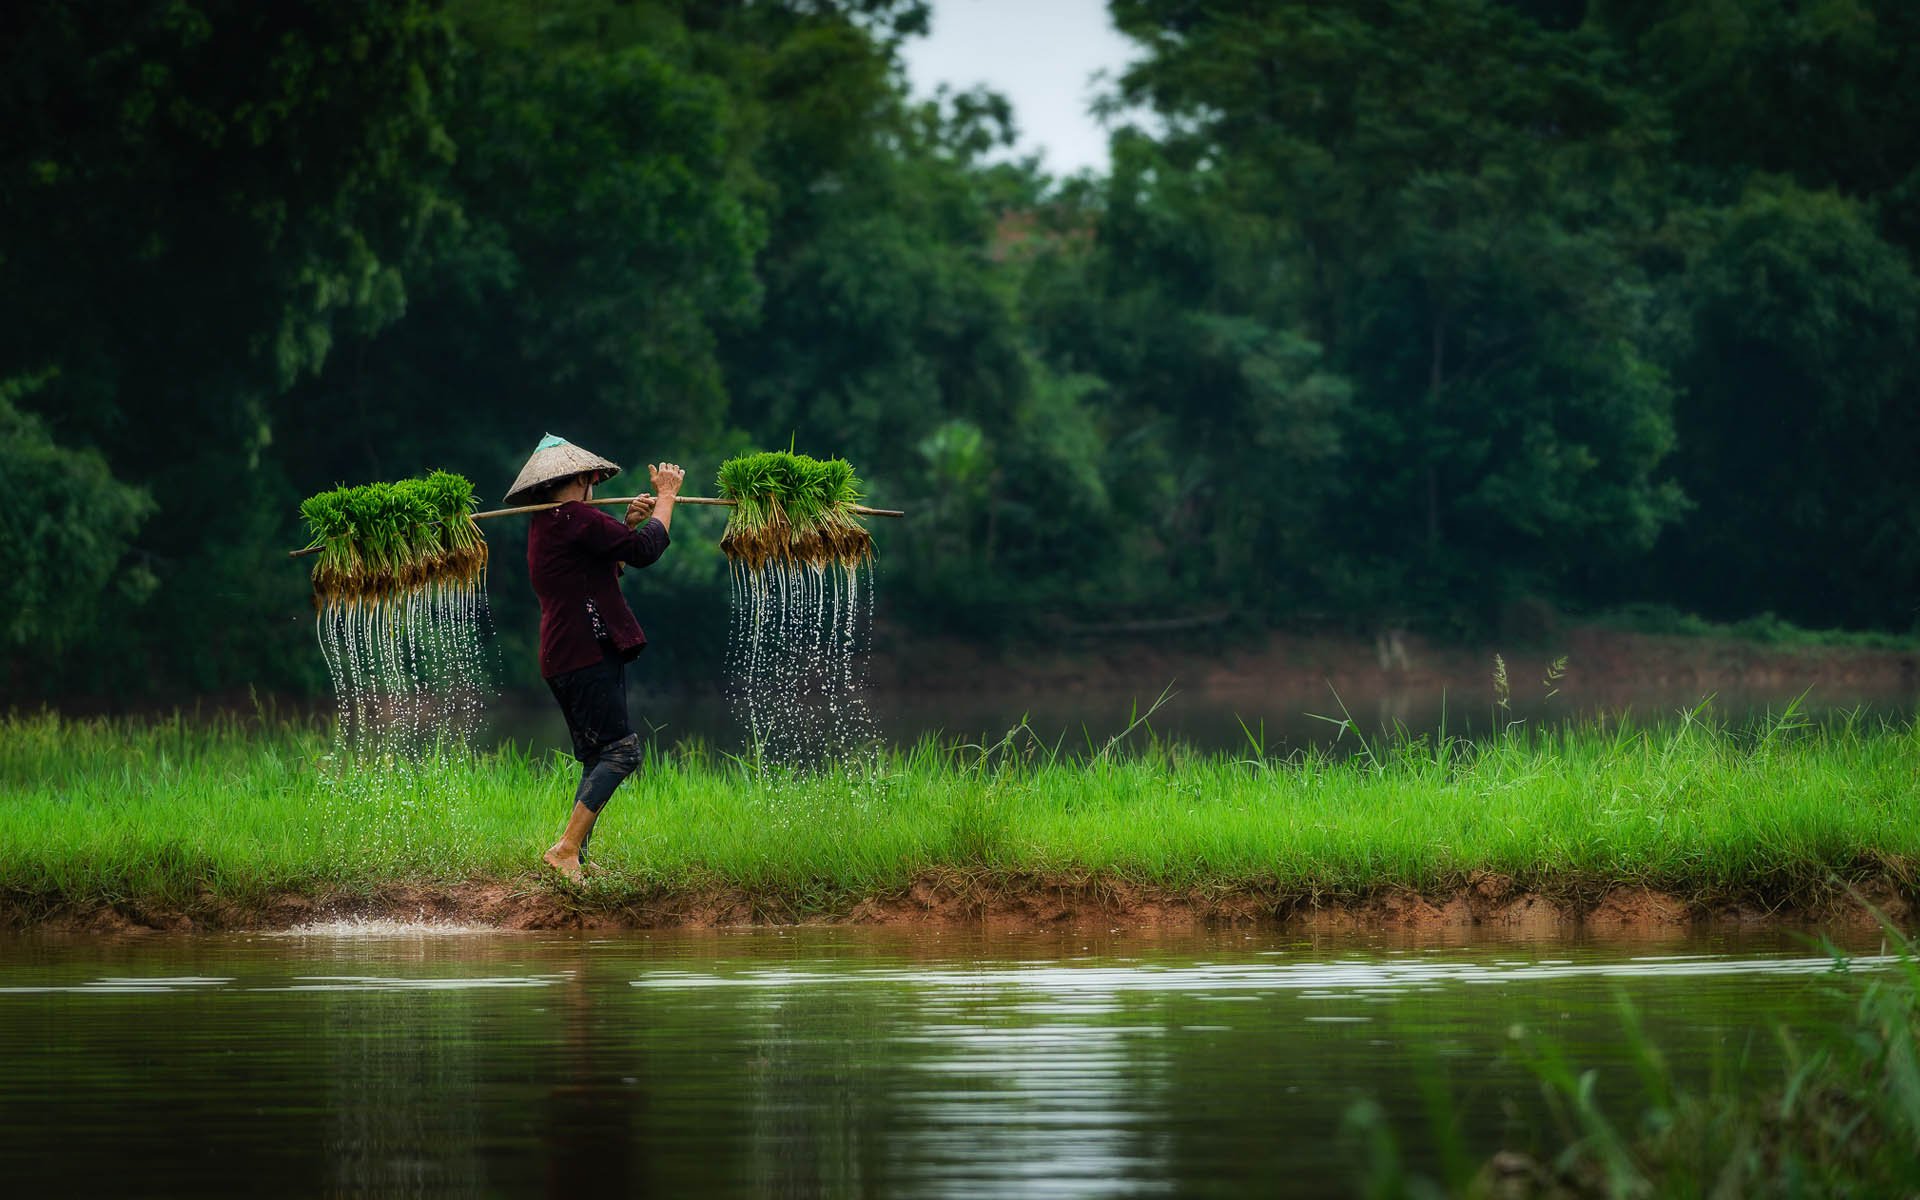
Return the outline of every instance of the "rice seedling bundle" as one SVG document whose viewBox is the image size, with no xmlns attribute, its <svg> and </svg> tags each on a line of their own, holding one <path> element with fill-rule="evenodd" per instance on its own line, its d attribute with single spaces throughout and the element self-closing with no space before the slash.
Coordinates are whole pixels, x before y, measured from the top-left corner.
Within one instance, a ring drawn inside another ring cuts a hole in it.
<svg viewBox="0 0 1920 1200">
<path fill-rule="evenodd" d="M 343 760 L 377 763 L 420 759 L 448 741 L 471 748 L 487 674 L 482 636 L 489 619 L 483 583 L 488 551 L 476 521 L 555 508 L 553 500 L 475 513 L 473 486 L 462 476 L 437 471 L 428 477 L 339 488 L 309 498 L 300 507 L 311 537 L 293 556 L 316 556 L 312 572 L 317 639 L 332 675 L 341 713 L 338 733 Z M 860 518 L 905 514 L 861 506 L 861 485 L 849 462 L 787 452 L 741 454 L 720 467 L 718 498 L 679 496 L 681 504 L 729 506 L 732 511 L 720 544 L 733 566 L 735 610 L 732 669 L 757 750 L 797 759 L 825 748 L 870 744 L 873 730 L 860 694 L 861 674 L 856 659 L 865 646 L 873 609 L 871 539 Z M 587 498 L 589 505 L 625 506 L 632 497 Z"/>
<path fill-rule="evenodd" d="M 721 541 L 721 548 L 729 558 L 754 570 L 770 564 L 855 567 L 872 558 L 872 539 L 859 520 L 860 482 L 849 463 L 839 458 L 822 460 L 798 453 L 773 451 L 740 455 L 720 465 L 717 481 L 720 497 L 735 504 Z"/>
<path fill-rule="evenodd" d="M 418 763 L 444 751 L 470 752 L 479 728 L 480 698 L 488 685 L 482 638 L 488 612 L 483 583 L 488 550 L 474 520 L 474 486 L 460 475 L 439 470 L 426 477 L 337 488 L 308 498 L 300 508 L 311 538 L 303 553 L 316 555 L 312 573 L 317 640 L 333 681 L 339 707 L 334 764 L 378 767 L 353 786 L 373 786 L 389 765 L 404 760 Z"/>
<path fill-rule="evenodd" d="M 471 482 L 458 475 L 438 470 L 428 477 L 339 488 L 310 497 L 300 508 L 311 535 L 307 550 L 318 553 L 312 574 L 316 607 L 324 609 L 375 604 L 434 585 L 472 588 L 482 580 L 487 559 L 486 545 L 473 519 L 474 491 Z"/>
<path fill-rule="evenodd" d="M 860 482 L 844 459 L 821 460 L 791 452 L 759 452 L 735 457 L 720 466 L 717 483 L 721 498 L 734 506 L 720 544 L 733 566 L 733 615 L 729 647 L 730 695 L 758 762 L 806 764 L 871 746 L 876 731 L 862 692 L 864 655 L 874 609 L 872 572 L 860 570 L 873 559 L 872 539 L 858 518 L 867 515 L 898 515 L 860 506 Z"/>
<path fill-rule="evenodd" d="M 296 555 L 317 555 L 312 575 L 316 608 L 353 607 L 408 595 L 430 585 L 474 586 L 483 579 L 488 551 L 475 519 L 529 511 L 543 504 L 476 514 L 473 485 L 462 476 L 438 470 L 425 478 L 342 487 L 310 497 L 300 506 L 311 540 Z M 735 563 L 755 570 L 769 565 L 852 568 L 872 560 L 872 538 L 860 519 L 866 515 L 899 516 L 897 512 L 864 508 L 860 481 L 848 461 L 774 450 L 740 455 L 723 463 L 718 472 L 719 499 L 681 496 L 682 503 L 727 505 L 733 508 L 720 547 Z M 627 498 L 592 500 L 593 504 L 626 504 Z"/>
</svg>

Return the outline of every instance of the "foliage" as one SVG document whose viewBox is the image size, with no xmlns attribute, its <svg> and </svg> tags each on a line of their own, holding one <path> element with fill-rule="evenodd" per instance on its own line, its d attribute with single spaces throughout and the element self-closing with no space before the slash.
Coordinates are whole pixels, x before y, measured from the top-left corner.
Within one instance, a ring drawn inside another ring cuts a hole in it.
<svg viewBox="0 0 1920 1200">
<path fill-rule="evenodd" d="M 1797 621 L 1904 630 L 1920 626 L 1920 545 L 1911 534 L 1920 515 L 1920 496 L 1907 472 L 1887 471 L 1888 462 L 1920 461 L 1920 425 L 1913 400 L 1920 387 L 1920 276 L 1902 253 L 1878 236 L 1864 207 L 1837 195 L 1774 184 L 1753 187 L 1734 205 L 1711 213 L 1685 277 L 1673 284 L 1675 308 L 1690 328 L 1675 376 L 1684 386 L 1676 473 L 1698 505 L 1693 518 L 1672 533 L 1653 563 L 1673 601 L 1726 620 L 1766 607 Z M 1827 580 L 1841 562 L 1857 583 L 1838 595 Z"/>
<path fill-rule="evenodd" d="M 52 364 L 59 373 L 20 404 L 41 417 L 60 444 L 98 449 L 115 476 L 151 495 L 153 512 L 139 532 L 139 555 L 158 585 L 140 621 L 98 622 L 60 652 L 60 686 L 91 691 L 103 677 L 137 689 L 153 678 L 211 688 L 254 677 L 318 680 L 319 666 L 285 619 L 301 603 L 301 580 L 283 568 L 292 513 L 280 458 L 288 454 L 275 397 L 325 366 L 340 344 L 390 326 L 409 310 L 402 259 L 450 215 L 440 176 L 454 151 L 442 121 L 440 91 L 450 80 L 452 40 L 426 4 L 400 0 L 301 0 L 265 5 L 222 0 L 116 0 L 86 8 L 39 0 L 9 7 L 0 44 L 0 126 L 7 128 L 0 164 L 0 378 Z"/>
<path fill-rule="evenodd" d="M 1659 129 L 1621 64 L 1583 35 L 1552 34 L 1499 6 L 1464 0 L 1406 3 L 1239 3 L 1208 8 L 1145 0 L 1114 5 L 1121 27 L 1154 49 L 1122 77 L 1116 101 L 1153 107 L 1167 132 L 1119 142 L 1098 253 L 1112 257 L 1102 287 L 1141 309 L 1101 358 L 1160 342 L 1165 363 L 1146 378 L 1148 399 L 1176 386 L 1189 390 L 1175 455 L 1217 477 L 1189 484 L 1178 541 L 1214 547 L 1252 543 L 1262 552 L 1219 563 L 1206 583 L 1379 616 L 1427 613 L 1468 629 L 1484 627 L 1507 598 L 1564 589 L 1576 568 L 1632 559 L 1681 511 L 1678 491 L 1657 474 L 1671 446 L 1671 388 L 1650 352 L 1648 290 L 1629 254 L 1638 221 L 1632 180 Z M 1240 481 L 1279 474 L 1294 492 L 1282 523 L 1307 530 L 1306 547 L 1259 546 L 1257 532 L 1280 514 L 1267 502 L 1242 515 Z M 1092 359 L 1092 369 L 1113 379 L 1140 379 L 1140 372 Z"/>
<path fill-rule="evenodd" d="M 1560 1121 L 1563 1173 L 1608 1185 L 1581 1189 L 1583 1194 L 1697 1196 L 1711 1188 L 1743 1196 L 1796 1196 L 1814 1190 L 1837 1195 L 1897 1195 L 1920 1188 L 1920 1160 L 1912 1151 L 1920 1129 L 1920 965 L 1911 942 L 1890 929 L 1901 953 L 1890 974 L 1857 986 L 1853 1011 L 1835 1028 L 1775 1031 L 1784 1059 L 1779 1081 L 1765 1089 L 1738 1086 L 1737 1075 L 1706 1091 L 1679 1086 L 1659 1051 L 1640 1033 L 1630 1008 L 1622 1014 L 1645 1086 L 1646 1110 L 1637 1130 L 1608 1121 L 1594 1101 L 1591 1072 L 1581 1073 L 1543 1037 L 1525 1047 L 1546 1098 Z"/>
<path fill-rule="evenodd" d="M 1600 626 L 1633 633 L 1709 639 L 1815 650 L 1846 648 L 1908 652 L 1920 651 L 1920 635 L 1872 630 L 1806 629 L 1767 611 L 1730 623 L 1714 622 L 1667 605 L 1642 603 L 1620 606 L 1594 614 L 1592 619 Z"/>
<path fill-rule="evenodd" d="M 1753 174 L 1789 178 L 1809 191 L 1833 191 L 1871 203 L 1883 235 L 1910 255 L 1920 248 L 1920 97 L 1910 69 L 1914 46 L 1920 41 L 1920 10 L 1905 0 L 1833 0 L 1809 5 L 1780 0 L 1732 0 L 1707 4 L 1675 0 L 1632 0 L 1591 7 L 1607 35 L 1642 65 L 1642 77 L 1670 116 L 1679 157 L 1697 168 L 1699 184 L 1738 192 Z"/>
<path fill-rule="evenodd" d="M 1859 968 L 1832 946 L 1834 977 L 1826 986 L 1851 1001 L 1845 1018 L 1808 1029 L 1774 1028 L 1778 1078 L 1759 1068 L 1751 1041 L 1734 1056 L 1718 1058 L 1704 1087 L 1686 1080 L 1643 1030 L 1639 1014 L 1622 996 L 1619 1033 L 1641 1087 L 1635 1100 L 1603 1102 L 1599 1069 L 1582 1069 L 1551 1031 L 1515 1026 L 1513 1054 L 1539 1081 L 1545 1127 L 1531 1129 L 1539 1154 L 1506 1150 L 1474 1172 L 1457 1133 L 1442 1126 L 1454 1106 L 1440 1084 L 1434 1115 L 1439 1135 L 1449 1143 L 1447 1193 L 1479 1196 L 1634 1197 L 1907 1195 L 1920 1186 L 1920 1159 L 1912 1151 L 1920 1130 L 1920 946 L 1888 925 L 1893 961 Z M 1348 1127 L 1366 1135 L 1372 1152 L 1365 1176 L 1366 1195 L 1386 1196 L 1442 1195 L 1436 1183 L 1408 1170 L 1399 1152 L 1400 1138 L 1377 1106 L 1365 1101 L 1349 1112 Z"/>
<path fill-rule="evenodd" d="M 904 633 L 1029 643 L 1055 629 L 1173 617 L 1253 635 L 1277 625 L 1409 626 L 1470 636 L 1519 606 L 1666 603 L 1727 623 L 1766 609 L 1800 625 L 1908 630 L 1920 613 L 1920 478 L 1896 465 L 1920 455 L 1919 214 L 1920 9 L 1901 0 L 1326 0 L 1114 0 L 1112 16 L 1140 51 L 1102 102 L 1113 125 L 1109 174 L 1060 181 L 1004 156 L 1019 115 L 990 91 L 910 95 L 897 50 L 928 18 L 912 0 L 289 1 L 115 0 L 92 9 L 28 0 L 1 17 L 0 379 L 41 379 L 7 399 L 50 444 L 97 459 L 110 479 L 89 538 L 12 575 L 14 691 L 321 686 L 288 549 L 299 499 L 340 480 L 397 479 L 434 462 L 504 484 L 531 429 L 563 424 L 620 461 L 672 458 L 703 472 L 752 447 L 796 439 L 868 465 L 871 494 L 910 517 L 876 533 L 887 569 L 880 621 Z M 673 553 L 643 581 L 654 668 L 698 678 L 719 669 L 725 560 L 693 511 Z M 492 597 L 510 684 L 534 685 L 531 589 L 505 579 Z M 112 609 L 151 580 L 139 622 L 101 620 Z M 123 557 L 145 574 L 47 563 Z M 499 528 L 493 550 L 516 562 L 523 528 Z"/>
<path fill-rule="evenodd" d="M 127 561 L 130 546 L 154 506 L 147 492 L 114 479 L 100 453 L 57 446 L 40 420 L 15 408 L 15 400 L 46 384 L 45 376 L 0 381 L 0 560 L 7 566 L 0 574 L 0 644 L 58 649 L 85 635 L 102 616 L 101 600 L 137 605 L 153 587 L 154 575 L 143 563 Z"/>
</svg>

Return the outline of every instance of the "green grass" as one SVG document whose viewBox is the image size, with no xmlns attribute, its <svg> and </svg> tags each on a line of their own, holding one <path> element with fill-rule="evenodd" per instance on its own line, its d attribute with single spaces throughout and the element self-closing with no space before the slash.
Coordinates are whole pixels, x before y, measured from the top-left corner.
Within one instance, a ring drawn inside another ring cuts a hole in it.
<svg viewBox="0 0 1920 1200">
<path fill-rule="evenodd" d="M 1038 873 L 1109 877 L 1177 889 L 1258 890 L 1275 897 L 1358 897 L 1382 888 L 1446 889 L 1483 869 L 1560 896 L 1639 884 L 1711 902 L 1817 904 L 1842 882 L 1889 874 L 1906 886 L 1920 857 L 1920 823 L 1914 820 L 1920 741 L 1914 722 L 1845 721 L 1816 728 L 1788 717 L 1760 731 L 1734 732 L 1694 720 L 1659 729 L 1572 727 L 1482 743 L 1406 739 L 1343 758 L 1204 755 L 1157 743 L 1084 761 L 1057 760 L 1022 733 L 988 750 L 925 743 L 864 766 L 761 778 L 737 760 L 696 749 L 653 753 L 608 807 L 592 849 L 607 873 L 588 890 L 607 899 L 714 885 L 747 890 L 773 911 L 826 912 L 903 888 L 920 872 L 960 870 L 984 882 Z M 380 791 L 341 785 L 330 778 L 325 730 L 288 724 L 80 721 L 38 715 L 0 722 L 0 895 L 18 912 L 69 904 L 242 902 L 287 889 L 316 893 L 367 892 L 389 885 L 534 878 L 538 853 L 556 836 L 578 776 L 570 759 L 508 751 L 404 775 Z"/>
</svg>

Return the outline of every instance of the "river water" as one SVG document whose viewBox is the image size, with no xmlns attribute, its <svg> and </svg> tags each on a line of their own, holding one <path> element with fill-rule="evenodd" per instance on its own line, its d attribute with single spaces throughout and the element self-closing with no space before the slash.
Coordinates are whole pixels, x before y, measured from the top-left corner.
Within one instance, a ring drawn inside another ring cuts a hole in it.
<svg viewBox="0 0 1920 1200">
<path fill-rule="evenodd" d="M 1484 694 L 1465 696 L 1433 688 L 1335 694 L 1331 689 L 1217 693 L 1171 689 L 1161 708 L 1145 719 L 1158 694 L 1151 690 L 1139 696 L 1108 692 L 1013 693 L 882 693 L 870 697 L 873 732 L 888 745 L 910 745 L 924 736 L 989 745 L 1023 722 L 1035 738 L 1064 756 L 1082 755 L 1125 733 L 1124 745 L 1138 746 L 1154 735 L 1207 751 L 1282 755 L 1311 747 L 1337 751 L 1356 746 L 1355 730 L 1371 739 L 1428 736 L 1481 737 L 1519 725 L 1556 728 L 1569 721 L 1628 720 L 1640 726 L 1670 725 L 1692 712 L 1737 728 L 1763 724 L 1792 707 L 1801 718 L 1827 722 L 1854 713 L 1870 721 L 1913 719 L 1920 696 L 1908 689 L 1828 691 L 1780 688 L 1741 688 L 1713 693 L 1670 687 L 1593 690 L 1548 699 L 1516 699 L 1502 710 Z M 629 701 L 636 729 L 663 747 L 691 738 L 731 752 L 747 741 L 735 708 L 719 697 L 636 691 Z M 570 745 L 563 719 L 549 695 L 509 693 L 496 698 L 488 708 L 488 736 L 493 743 L 513 742 L 542 752 Z"/>
<path fill-rule="evenodd" d="M 1382 1104 L 1416 1166 L 1436 1162 L 1418 1079 L 1442 1080 L 1454 1094 L 1471 1154 L 1522 1146 L 1545 1124 L 1539 1086 L 1511 1060 L 1515 1028 L 1542 1030 L 1601 1075 L 1602 1094 L 1618 1100 L 1633 1088 L 1617 1005 L 1629 1001 L 1679 1073 L 1697 1078 L 1748 1053 L 1763 1073 L 1780 1023 L 1805 1029 L 1842 1011 L 1833 963 L 1803 938 L 1712 936 L 1643 943 L 1420 942 L 1384 937 L 1313 938 L 1229 930 L 1177 936 L 996 935 L 978 931 L 822 929 L 633 934 L 514 934 L 372 923 L 268 935 L 94 939 L 44 935 L 0 941 L 0 1151 L 11 1194 L 353 1193 L 402 1195 L 568 1193 L 754 1196 L 1351 1195 L 1361 1153 L 1340 1132 L 1350 1107 L 1368 1097 Z M 1851 969 L 1880 970 L 1868 942 Z"/>
</svg>

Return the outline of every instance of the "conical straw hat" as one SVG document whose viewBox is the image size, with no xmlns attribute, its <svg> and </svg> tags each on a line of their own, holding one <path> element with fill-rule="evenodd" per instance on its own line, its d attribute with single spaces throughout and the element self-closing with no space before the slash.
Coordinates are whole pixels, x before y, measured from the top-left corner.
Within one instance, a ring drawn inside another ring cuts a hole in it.
<svg viewBox="0 0 1920 1200">
<path fill-rule="evenodd" d="M 547 484 L 585 472 L 599 471 L 609 478 L 621 472 L 619 465 L 585 450 L 555 435 L 545 434 L 504 498 L 509 506 L 534 502 L 534 494 Z"/>
</svg>

